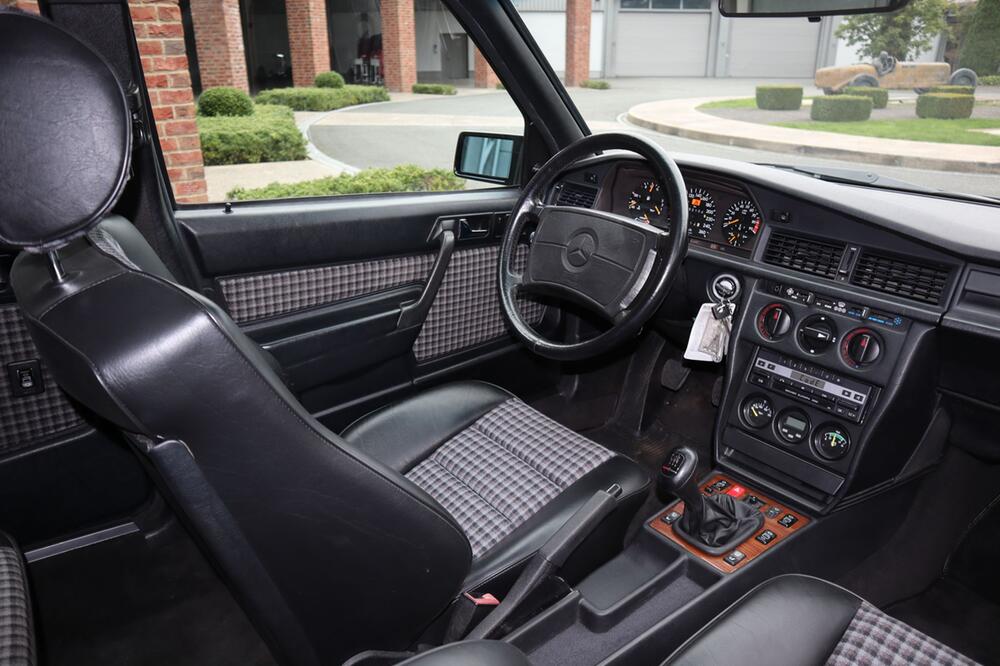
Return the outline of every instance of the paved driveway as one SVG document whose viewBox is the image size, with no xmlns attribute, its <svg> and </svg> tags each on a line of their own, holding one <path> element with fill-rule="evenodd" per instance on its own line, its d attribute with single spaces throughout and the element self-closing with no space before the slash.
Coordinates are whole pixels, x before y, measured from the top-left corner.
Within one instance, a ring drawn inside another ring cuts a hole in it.
<svg viewBox="0 0 1000 666">
<path fill-rule="evenodd" d="M 329 114 L 312 125 L 309 130 L 310 139 L 321 152 L 340 162 L 359 168 L 414 163 L 427 167 L 452 168 L 457 135 L 464 130 L 522 133 L 523 129 L 520 113 L 504 91 L 471 91 L 450 97 L 404 95 L 400 101 L 354 108 Z M 944 190 L 1000 197 L 1000 183 L 995 175 L 959 174 L 925 170 L 878 166 L 728 146 L 669 136 L 631 126 L 624 121 L 624 113 L 633 105 L 654 100 L 709 96 L 751 97 L 757 84 L 773 82 L 795 82 L 806 86 L 806 95 L 818 94 L 809 81 L 763 81 L 759 79 L 638 78 L 612 80 L 611 90 L 570 89 L 570 95 L 594 132 L 624 129 L 642 133 L 669 150 L 756 162 L 808 164 L 867 169 L 890 177 Z"/>
</svg>

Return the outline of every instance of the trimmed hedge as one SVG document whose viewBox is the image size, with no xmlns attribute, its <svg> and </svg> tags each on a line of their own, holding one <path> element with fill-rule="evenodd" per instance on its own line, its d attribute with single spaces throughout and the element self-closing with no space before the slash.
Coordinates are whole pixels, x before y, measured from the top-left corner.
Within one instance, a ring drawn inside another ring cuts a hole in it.
<svg viewBox="0 0 1000 666">
<path fill-rule="evenodd" d="M 831 96 L 818 97 L 813 100 L 810 116 L 812 120 L 832 122 L 863 121 L 869 119 L 873 106 L 872 97 L 859 95 L 835 95 Z"/>
<path fill-rule="evenodd" d="M 296 111 L 330 111 L 349 106 L 389 100 L 388 92 L 385 88 L 376 86 L 346 85 L 341 88 L 321 88 L 311 87 L 289 88 L 279 88 L 264 91 L 257 95 L 256 100 L 259 104 L 279 105 L 286 106 Z"/>
<path fill-rule="evenodd" d="M 401 165 L 393 168 L 374 168 L 363 170 L 355 174 L 348 174 L 288 184 L 273 183 L 263 187 L 250 189 L 236 188 L 227 193 L 227 200 L 253 200 L 370 193 L 439 191 L 451 191 L 464 189 L 464 181 L 446 169 L 427 169 L 414 165 Z"/>
<path fill-rule="evenodd" d="M 988 75 L 984 76 L 979 76 L 979 84 L 985 86 L 1000 86 L 1000 75 Z"/>
<path fill-rule="evenodd" d="M 939 86 L 935 86 L 928 89 L 927 93 L 945 93 L 961 95 L 975 95 L 975 87 L 971 86 L 951 85 L 941 85 Z"/>
<path fill-rule="evenodd" d="M 879 88 L 875 88 L 864 86 L 855 87 L 849 86 L 842 89 L 842 94 L 871 97 L 873 109 L 885 109 L 888 103 L 889 95 L 887 90 Z"/>
<path fill-rule="evenodd" d="M 343 88 L 346 82 L 340 73 L 332 71 L 318 73 L 314 80 L 314 85 L 319 88 Z"/>
<path fill-rule="evenodd" d="M 793 85 L 763 85 L 756 87 L 756 102 L 757 108 L 765 110 L 797 110 L 801 108 L 803 93 L 803 86 Z"/>
<path fill-rule="evenodd" d="M 203 91 L 198 99 L 198 114 L 205 117 L 220 116 L 251 116 L 254 112 L 254 104 L 248 94 L 241 90 L 230 87 L 215 87 Z"/>
<path fill-rule="evenodd" d="M 586 79 L 580 83 L 580 87 L 598 90 L 606 90 L 610 88 L 610 82 L 603 80 L 598 80 Z"/>
<path fill-rule="evenodd" d="M 200 117 L 197 120 L 205 166 L 298 160 L 307 159 L 306 140 L 296 125 L 291 108 L 280 106 L 256 105 L 253 115 L 244 117 Z"/>
<path fill-rule="evenodd" d="M 917 100 L 916 111 L 918 117 L 923 118 L 946 119 L 963 119 L 971 117 L 975 102 L 975 98 L 971 95 L 961 95 L 949 93 L 928 93 L 919 96 Z"/>
<path fill-rule="evenodd" d="M 414 83 L 411 89 L 413 93 L 421 94 L 444 95 L 453 95 L 457 94 L 457 90 L 455 86 L 449 84 L 433 83 Z"/>
</svg>

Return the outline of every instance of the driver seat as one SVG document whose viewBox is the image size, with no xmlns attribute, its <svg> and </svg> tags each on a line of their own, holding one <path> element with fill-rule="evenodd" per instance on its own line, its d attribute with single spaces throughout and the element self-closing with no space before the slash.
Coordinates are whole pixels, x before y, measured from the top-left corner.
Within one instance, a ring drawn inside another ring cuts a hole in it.
<svg viewBox="0 0 1000 666">
<path fill-rule="evenodd" d="M 125 96 L 110 66 L 94 51 L 59 27 L 38 16 L 0 9 L 0 86 L 15 102 L 0 110 L 5 142 L 0 155 L 0 242 L 24 249 L 11 268 L 11 283 L 36 345 L 66 392 L 126 435 L 202 548 L 217 567 L 280 663 L 337 664 L 363 649 L 402 650 L 414 644 L 462 592 L 511 573 L 596 492 L 617 483 L 623 489 L 615 510 L 573 555 L 581 573 L 621 548 L 625 529 L 649 489 L 648 477 L 636 464 L 556 424 L 499 388 L 476 382 L 440 387 L 370 415 L 338 437 L 313 418 L 288 390 L 264 352 L 248 339 L 217 304 L 178 284 L 130 222 L 109 214 L 128 180 L 133 126 Z"/>
</svg>

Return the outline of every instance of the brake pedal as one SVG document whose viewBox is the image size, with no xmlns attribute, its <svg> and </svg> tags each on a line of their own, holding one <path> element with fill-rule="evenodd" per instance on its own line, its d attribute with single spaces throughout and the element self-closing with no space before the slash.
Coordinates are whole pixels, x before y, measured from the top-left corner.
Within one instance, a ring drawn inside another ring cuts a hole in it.
<svg viewBox="0 0 1000 666">
<path fill-rule="evenodd" d="M 683 387 L 691 372 L 691 368 L 684 366 L 678 359 L 668 359 L 664 364 L 661 371 L 660 382 L 663 387 L 673 391 L 679 391 Z"/>
</svg>

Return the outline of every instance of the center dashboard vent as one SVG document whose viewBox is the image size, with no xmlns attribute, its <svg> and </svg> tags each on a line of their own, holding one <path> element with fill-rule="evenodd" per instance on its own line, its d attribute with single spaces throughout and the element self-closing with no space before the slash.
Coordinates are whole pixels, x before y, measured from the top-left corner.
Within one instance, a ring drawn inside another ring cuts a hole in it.
<svg viewBox="0 0 1000 666">
<path fill-rule="evenodd" d="M 835 279 L 845 249 L 845 245 L 796 236 L 781 232 L 772 232 L 763 257 L 764 262 L 770 264 L 831 279 Z"/>
<path fill-rule="evenodd" d="M 594 205 L 597 195 L 596 189 L 568 182 L 564 182 L 557 198 L 556 205 L 571 206 L 586 208 L 590 208 Z"/>
<path fill-rule="evenodd" d="M 916 263 L 912 260 L 869 252 L 864 252 L 859 259 L 851 280 L 852 284 L 874 290 L 930 304 L 939 304 L 951 272 L 947 266 Z"/>
</svg>

